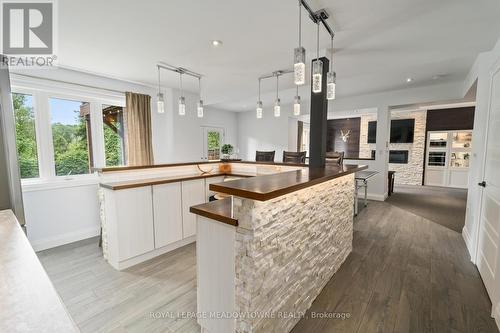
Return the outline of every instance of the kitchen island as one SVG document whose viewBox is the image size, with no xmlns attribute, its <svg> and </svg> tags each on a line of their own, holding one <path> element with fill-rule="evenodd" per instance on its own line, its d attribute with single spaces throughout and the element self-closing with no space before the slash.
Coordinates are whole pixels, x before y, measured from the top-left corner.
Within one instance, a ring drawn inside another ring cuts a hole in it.
<svg viewBox="0 0 500 333">
<path fill-rule="evenodd" d="M 215 333 L 244 332 L 289 332 L 306 311 L 352 250 L 353 229 L 354 173 L 367 168 L 366 166 L 345 165 L 320 168 L 307 168 L 210 185 L 211 190 L 232 196 L 223 200 L 191 207 L 191 212 L 197 214 L 197 246 L 198 320 L 203 332 Z"/>
</svg>

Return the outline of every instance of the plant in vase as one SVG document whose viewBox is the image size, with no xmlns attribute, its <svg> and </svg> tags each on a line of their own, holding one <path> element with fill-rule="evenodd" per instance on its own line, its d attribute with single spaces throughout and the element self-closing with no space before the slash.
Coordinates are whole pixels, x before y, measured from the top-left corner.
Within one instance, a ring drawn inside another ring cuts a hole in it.
<svg viewBox="0 0 500 333">
<path fill-rule="evenodd" d="M 222 159 L 224 160 L 228 160 L 233 152 L 234 147 L 230 144 L 225 144 L 221 147 Z"/>
</svg>

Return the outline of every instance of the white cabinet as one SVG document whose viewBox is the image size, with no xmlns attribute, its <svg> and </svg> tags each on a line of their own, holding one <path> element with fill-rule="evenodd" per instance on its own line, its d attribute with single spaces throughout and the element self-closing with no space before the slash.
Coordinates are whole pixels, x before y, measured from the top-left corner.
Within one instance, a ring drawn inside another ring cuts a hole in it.
<svg viewBox="0 0 500 333">
<path fill-rule="evenodd" d="M 153 186 L 153 203 L 154 219 L 155 247 L 157 249 L 180 240 L 183 238 L 182 211 L 181 188 L 181 182 L 174 182 L 176 183 L 171 183 Z"/>
<path fill-rule="evenodd" d="M 119 262 L 148 252 L 154 250 L 154 231 L 152 205 L 152 193 L 151 186 L 141 187 L 117 191 L 113 191 L 115 204 L 114 211 L 116 218 L 108 231 L 109 233 L 116 232 L 117 240 L 117 255 Z"/>
<path fill-rule="evenodd" d="M 189 212 L 190 207 L 196 205 L 200 204 L 205 203 L 205 179 L 195 179 L 197 180 L 182 181 L 182 203 L 183 225 L 183 236 L 184 238 L 192 236 L 196 234 L 196 215 Z"/>
<path fill-rule="evenodd" d="M 212 184 L 216 183 L 220 183 L 224 182 L 225 176 L 219 176 L 215 177 L 209 177 L 205 179 L 206 186 L 205 187 L 205 202 L 207 202 L 209 201 L 209 197 L 215 194 L 215 192 L 209 190 L 209 185 Z"/>
</svg>

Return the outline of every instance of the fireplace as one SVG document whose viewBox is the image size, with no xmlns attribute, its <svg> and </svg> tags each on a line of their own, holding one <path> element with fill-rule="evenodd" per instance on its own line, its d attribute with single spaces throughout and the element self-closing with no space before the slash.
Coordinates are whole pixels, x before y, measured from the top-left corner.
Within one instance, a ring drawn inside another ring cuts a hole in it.
<svg viewBox="0 0 500 333">
<path fill-rule="evenodd" d="M 389 163 L 403 164 L 407 164 L 408 162 L 408 150 L 391 150 L 389 153 Z"/>
</svg>

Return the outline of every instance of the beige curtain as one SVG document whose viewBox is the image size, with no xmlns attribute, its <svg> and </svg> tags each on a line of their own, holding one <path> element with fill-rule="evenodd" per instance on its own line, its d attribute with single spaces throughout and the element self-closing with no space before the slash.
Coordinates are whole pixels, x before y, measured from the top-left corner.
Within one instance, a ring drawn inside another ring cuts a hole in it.
<svg viewBox="0 0 500 333">
<path fill-rule="evenodd" d="M 154 162 L 153 158 L 152 143 L 151 112 L 151 97 L 147 95 L 126 92 L 126 107 L 124 111 L 125 135 L 125 142 L 127 166 L 137 166 L 152 165 Z"/>
</svg>

